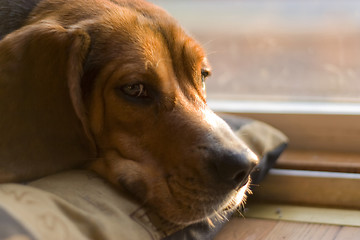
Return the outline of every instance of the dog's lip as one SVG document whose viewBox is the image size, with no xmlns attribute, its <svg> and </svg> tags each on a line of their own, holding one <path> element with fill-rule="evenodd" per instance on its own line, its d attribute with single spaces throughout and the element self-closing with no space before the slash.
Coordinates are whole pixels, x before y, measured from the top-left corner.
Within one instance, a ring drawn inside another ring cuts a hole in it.
<svg viewBox="0 0 360 240">
<path fill-rule="evenodd" d="M 158 215 L 167 221 L 177 224 L 185 224 L 194 223 L 208 218 L 217 215 L 221 216 L 224 213 L 229 213 L 236 210 L 236 209 L 245 199 L 246 193 L 251 180 L 247 179 L 244 185 L 239 184 L 239 186 L 230 190 L 228 189 L 221 188 L 219 193 L 219 187 L 212 188 L 207 191 L 201 191 L 210 186 L 208 185 L 196 184 L 192 184 L 190 190 L 183 182 L 180 186 L 175 179 L 172 179 L 173 175 L 165 177 L 165 181 L 168 188 L 168 199 L 165 209 L 159 201 L 155 202 L 148 201 L 146 204 L 153 204 L 152 207 L 158 211 Z M 183 216 L 179 220 L 178 216 Z M 131 185 L 126 187 L 131 188 Z M 176 211 L 176 217 L 174 214 Z"/>
<path fill-rule="evenodd" d="M 177 195 L 181 194 L 181 193 L 191 197 L 186 201 L 190 201 L 194 204 L 200 204 L 198 205 L 205 204 L 215 206 L 219 206 L 219 203 L 222 202 L 230 196 L 228 195 L 232 195 L 236 192 L 242 191 L 242 188 L 247 188 L 251 178 L 247 178 L 244 182 L 239 184 L 236 188 L 229 189 L 218 186 L 214 187 L 205 186 L 201 187 L 201 185 L 197 185 L 195 188 L 194 185 L 188 186 L 178 181 L 170 182 L 168 178 L 166 180 L 169 192 L 173 197 L 174 199 L 178 200 Z M 206 189 L 210 190 L 206 191 L 200 189 Z M 195 197 L 201 195 L 201 198 Z M 195 200 L 198 203 L 194 203 Z"/>
<path fill-rule="evenodd" d="M 250 175 L 238 185 L 235 190 L 238 191 L 245 186 L 249 184 L 250 180 Z"/>
<path fill-rule="evenodd" d="M 236 208 L 241 205 L 241 203 L 245 201 L 246 199 L 246 193 L 251 193 L 251 190 L 248 188 L 250 184 L 250 177 L 249 179 L 244 186 L 239 186 L 239 188 L 235 190 L 236 194 L 233 199 L 231 199 L 227 205 L 221 210 L 224 211 L 232 211 Z"/>
<path fill-rule="evenodd" d="M 122 179 L 118 179 L 118 182 L 121 188 L 128 193 L 133 196 L 139 201 L 145 201 L 148 188 L 147 190 L 147 188 L 146 183 L 140 180 L 139 180 L 129 183 L 124 182 Z"/>
</svg>

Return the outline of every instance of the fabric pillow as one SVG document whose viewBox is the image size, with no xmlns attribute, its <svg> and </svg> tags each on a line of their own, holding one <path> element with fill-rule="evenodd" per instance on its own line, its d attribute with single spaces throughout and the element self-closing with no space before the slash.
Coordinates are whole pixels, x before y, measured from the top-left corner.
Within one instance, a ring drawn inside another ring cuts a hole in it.
<svg viewBox="0 0 360 240">
<path fill-rule="evenodd" d="M 212 239 L 218 230 L 225 224 L 214 219 L 212 228 L 207 222 L 190 225 L 181 230 L 177 228 L 167 228 L 158 223 L 155 216 L 144 209 L 133 199 L 125 193 L 116 190 L 100 177 L 88 170 L 73 170 L 46 177 L 25 185 L 19 184 L 0 184 L 0 240 L 22 239 L 95 239 L 108 240 L 129 239 L 134 240 L 161 239 L 168 240 Z M 245 141 L 261 160 L 259 166 L 252 176 L 254 183 L 259 183 L 287 145 L 287 139 L 285 135 L 267 124 L 254 120 L 226 115 L 221 115 L 228 123 L 238 137 Z"/>
</svg>

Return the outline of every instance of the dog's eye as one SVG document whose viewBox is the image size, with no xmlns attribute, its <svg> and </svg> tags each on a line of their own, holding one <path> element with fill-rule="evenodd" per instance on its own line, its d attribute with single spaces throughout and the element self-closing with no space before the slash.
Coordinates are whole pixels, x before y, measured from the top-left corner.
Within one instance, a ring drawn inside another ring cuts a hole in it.
<svg viewBox="0 0 360 240">
<path fill-rule="evenodd" d="M 139 83 L 138 84 L 134 84 L 123 86 L 121 89 L 123 93 L 129 96 L 139 98 L 144 98 L 148 97 L 148 92 L 143 84 Z"/>
</svg>

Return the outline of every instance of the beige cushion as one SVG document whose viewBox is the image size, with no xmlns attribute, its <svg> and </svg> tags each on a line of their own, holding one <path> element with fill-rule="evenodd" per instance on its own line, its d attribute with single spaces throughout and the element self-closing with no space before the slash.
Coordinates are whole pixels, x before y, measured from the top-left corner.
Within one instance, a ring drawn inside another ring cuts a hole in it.
<svg viewBox="0 0 360 240">
<path fill-rule="evenodd" d="M 38 180 L 27 185 L 15 184 L 4 184 L 0 185 L 0 207 L 4 209 L 7 213 L 25 227 L 36 239 L 52 240 L 61 239 L 93 239 L 112 240 L 127 239 L 140 240 L 161 239 L 161 234 L 157 233 L 142 209 L 132 199 L 108 185 L 105 181 L 98 177 L 90 171 L 83 170 L 65 172 Z"/>
</svg>

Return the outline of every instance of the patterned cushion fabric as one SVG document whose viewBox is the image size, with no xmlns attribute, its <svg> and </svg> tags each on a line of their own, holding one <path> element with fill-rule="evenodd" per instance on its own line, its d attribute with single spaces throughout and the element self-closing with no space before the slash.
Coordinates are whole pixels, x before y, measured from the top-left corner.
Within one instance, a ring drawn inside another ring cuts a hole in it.
<svg viewBox="0 0 360 240">
<path fill-rule="evenodd" d="M 193 224 L 182 229 L 167 229 L 156 222 L 156 217 L 144 209 L 130 196 L 113 188 L 105 181 L 90 171 L 86 170 L 72 170 L 43 178 L 27 184 L 0 184 L 0 240 L 19 239 L 23 240 L 52 239 L 87 239 L 116 240 L 120 239 L 143 240 L 164 239 L 168 240 L 179 239 L 211 239 L 225 222 L 218 222 L 214 220 L 215 227 L 211 227 L 206 223 Z M 222 117 L 227 121 L 239 138 L 243 139 L 258 156 L 261 161 L 258 168 L 252 176 L 253 182 L 259 183 L 287 145 L 287 139 L 285 135 L 267 124 L 249 119 L 223 115 Z"/>
</svg>

